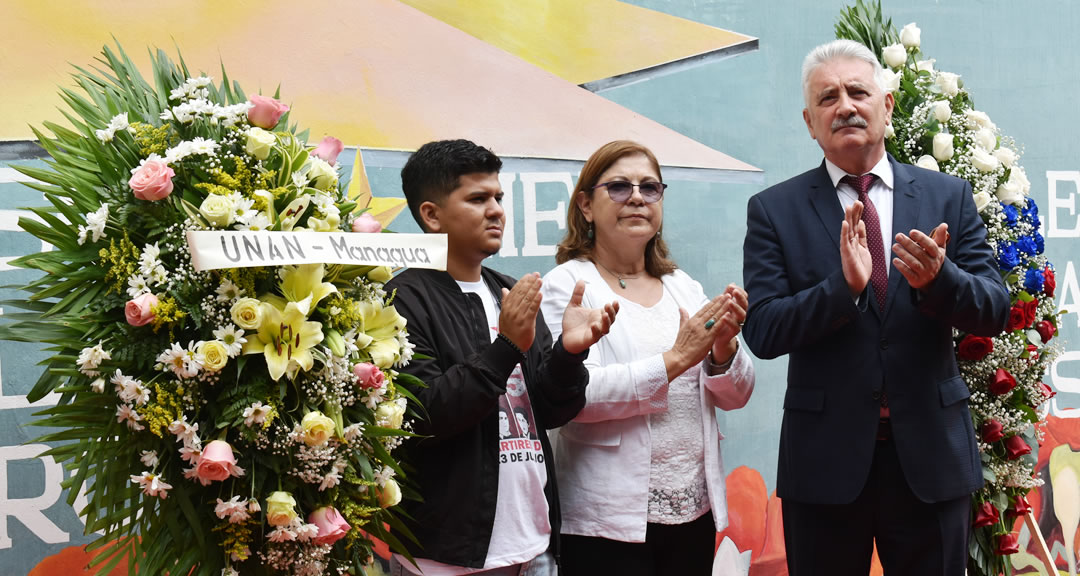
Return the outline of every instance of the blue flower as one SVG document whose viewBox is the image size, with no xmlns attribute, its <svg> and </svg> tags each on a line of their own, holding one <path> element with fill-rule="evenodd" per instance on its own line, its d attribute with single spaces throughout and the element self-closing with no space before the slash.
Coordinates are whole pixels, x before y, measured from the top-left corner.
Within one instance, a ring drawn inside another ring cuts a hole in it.
<svg viewBox="0 0 1080 576">
<path fill-rule="evenodd" d="M 1006 222 L 1009 227 L 1014 227 L 1018 224 L 1019 213 L 1017 208 L 1010 204 L 1002 204 L 1002 210 L 1005 216 Z"/>
<path fill-rule="evenodd" d="M 1037 247 L 1035 239 L 1031 236 L 1024 236 L 1019 239 L 1016 245 L 1018 250 L 1025 255 L 1031 256 L 1037 253 Z"/>
<path fill-rule="evenodd" d="M 1026 199 L 1026 203 L 1023 212 L 1026 217 L 1038 217 L 1038 208 L 1034 200 L 1030 197 Z"/>
<path fill-rule="evenodd" d="M 1045 243 L 1044 238 L 1037 230 L 1033 235 L 1037 250 L 1036 254 L 1043 254 L 1045 247 Z"/>
<path fill-rule="evenodd" d="M 1032 294 L 1037 294 L 1042 293 L 1044 281 L 1044 275 L 1042 271 L 1030 269 L 1026 271 L 1024 286 L 1027 291 Z"/>
<path fill-rule="evenodd" d="M 1010 270 L 1019 265 L 1019 257 L 1017 252 L 1016 245 L 1012 242 L 1007 241 L 999 245 L 998 256 L 998 260 L 999 268 L 1004 271 Z"/>
</svg>

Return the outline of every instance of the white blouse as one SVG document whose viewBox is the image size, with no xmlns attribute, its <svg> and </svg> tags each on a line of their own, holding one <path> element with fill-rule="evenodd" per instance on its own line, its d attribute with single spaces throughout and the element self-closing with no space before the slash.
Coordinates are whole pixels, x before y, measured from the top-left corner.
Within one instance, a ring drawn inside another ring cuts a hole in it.
<svg viewBox="0 0 1080 576">
<path fill-rule="evenodd" d="M 553 433 L 564 533 L 600 537 L 629 542 L 644 542 L 649 515 L 649 492 L 655 441 L 652 424 L 659 413 L 671 410 L 670 388 L 661 351 L 642 357 L 636 345 L 645 331 L 624 321 L 621 310 L 609 333 L 592 347 L 585 362 L 590 374 L 586 406 L 575 419 Z M 717 429 L 715 409 L 732 410 L 746 405 L 754 386 L 754 370 L 749 356 L 741 346 L 731 366 L 722 374 L 709 376 L 703 362 L 697 371 L 699 410 L 694 420 L 701 429 L 704 474 L 708 500 L 718 531 L 726 527 L 725 474 L 719 448 L 722 436 Z M 582 306 L 595 309 L 618 298 L 589 261 L 575 260 L 559 265 L 545 276 L 542 286 L 542 312 L 554 338 L 561 334 L 562 315 L 579 278 L 587 282 Z M 680 270 L 661 278 L 666 294 L 692 315 L 708 301 L 701 285 Z M 678 316 L 673 317 L 677 331 Z"/>
</svg>

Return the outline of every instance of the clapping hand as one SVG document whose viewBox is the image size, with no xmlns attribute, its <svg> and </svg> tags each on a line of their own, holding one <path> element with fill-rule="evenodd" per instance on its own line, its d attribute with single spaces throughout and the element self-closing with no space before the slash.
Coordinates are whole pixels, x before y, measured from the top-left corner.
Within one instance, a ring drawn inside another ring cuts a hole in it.
<svg viewBox="0 0 1080 576">
<path fill-rule="evenodd" d="M 947 223 L 941 223 L 932 230 L 929 236 L 918 230 L 910 230 L 910 236 L 900 233 L 895 236 L 896 243 L 892 247 L 895 257 L 892 263 L 913 288 L 921 290 L 929 286 L 937 276 L 945 259 L 945 248 L 950 238 Z"/>
<path fill-rule="evenodd" d="M 725 355 L 718 352 L 730 345 L 732 354 L 736 346 L 731 342 L 740 331 L 745 320 L 748 307 L 748 296 L 744 289 L 734 284 L 728 284 L 723 294 L 729 296 L 729 300 L 722 307 L 715 325 L 712 329 L 715 334 L 713 345 L 713 355 L 715 359 L 720 360 L 728 358 L 730 354 Z"/>
<path fill-rule="evenodd" d="M 611 326 L 619 309 L 618 301 L 607 304 L 602 308 L 593 309 L 582 307 L 582 301 L 586 285 L 584 280 L 579 280 L 575 285 L 573 294 L 564 312 L 562 322 L 562 343 L 567 352 L 574 354 L 579 354 L 583 352 L 609 332 Z"/>
<path fill-rule="evenodd" d="M 524 275 L 510 290 L 503 288 L 502 293 L 501 310 L 499 318 L 499 331 L 522 351 L 526 351 L 531 347 L 535 337 L 536 317 L 540 307 L 541 299 L 540 289 L 542 281 L 540 275 L 536 272 Z"/>
<path fill-rule="evenodd" d="M 873 267 L 872 257 L 868 248 L 865 224 L 862 220 L 863 204 L 857 200 L 852 206 L 846 209 L 841 231 L 840 248 L 843 274 L 852 296 L 856 297 L 862 293 L 870 279 Z"/>
</svg>

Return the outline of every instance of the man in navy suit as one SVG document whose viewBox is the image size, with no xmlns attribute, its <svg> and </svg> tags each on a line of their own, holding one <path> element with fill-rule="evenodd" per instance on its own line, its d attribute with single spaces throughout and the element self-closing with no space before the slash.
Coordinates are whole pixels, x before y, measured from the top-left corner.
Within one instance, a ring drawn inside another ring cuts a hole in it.
<svg viewBox="0 0 1080 576">
<path fill-rule="evenodd" d="M 981 464 L 967 401 L 970 392 L 959 373 L 953 350 L 953 329 L 993 337 L 1005 327 L 1009 301 L 967 181 L 897 162 L 885 153 L 884 136 L 895 103 L 880 81 L 881 66 L 870 51 L 856 42 L 840 40 L 813 49 L 803 64 L 804 121 L 826 156 L 821 166 L 756 194 L 749 200 L 743 274 L 750 304 L 742 334 L 755 355 L 768 359 L 789 354 L 776 492 L 783 500 L 784 530 L 790 576 L 867 575 L 874 542 L 887 575 L 964 575 L 968 549 L 970 494 L 983 485 Z"/>
</svg>

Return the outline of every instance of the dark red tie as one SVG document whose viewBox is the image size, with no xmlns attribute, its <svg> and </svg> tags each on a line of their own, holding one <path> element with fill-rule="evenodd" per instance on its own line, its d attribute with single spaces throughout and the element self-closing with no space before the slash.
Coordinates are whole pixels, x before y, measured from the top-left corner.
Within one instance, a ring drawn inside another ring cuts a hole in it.
<svg viewBox="0 0 1080 576">
<path fill-rule="evenodd" d="M 872 273 L 870 279 L 880 311 L 884 311 L 888 283 L 884 247 L 878 215 L 874 205 L 867 194 L 877 178 L 874 174 L 869 173 L 859 176 L 845 175 L 840 181 L 850 185 L 858 194 L 858 200 L 864 205 L 862 219 L 865 224 L 868 248 L 872 257 Z"/>
</svg>

